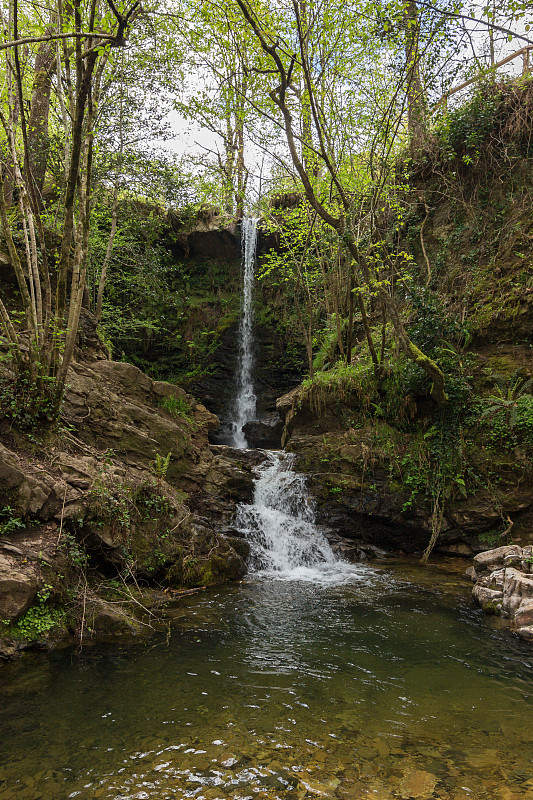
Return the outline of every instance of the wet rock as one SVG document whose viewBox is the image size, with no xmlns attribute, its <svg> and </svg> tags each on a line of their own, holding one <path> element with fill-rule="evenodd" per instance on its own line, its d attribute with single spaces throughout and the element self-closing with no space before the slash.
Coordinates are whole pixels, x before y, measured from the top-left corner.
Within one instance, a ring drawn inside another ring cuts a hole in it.
<svg viewBox="0 0 533 800">
<path fill-rule="evenodd" d="M 499 568 L 504 565 L 504 560 L 507 556 L 512 555 L 516 556 L 521 555 L 522 548 L 517 545 L 504 546 L 483 552 L 477 554 L 473 559 L 475 571 L 481 574 L 486 571 Z"/>
<path fill-rule="evenodd" d="M 483 610 L 487 613 L 497 614 L 502 611 L 503 591 L 494 590 L 482 585 L 474 587 L 473 596 Z"/>
<path fill-rule="evenodd" d="M 143 626 L 125 608 L 116 603 L 112 605 L 99 598 L 92 598 L 86 602 L 86 621 L 89 629 L 92 634 L 97 634 L 100 638 L 113 637 L 122 634 L 137 635 L 143 632 Z"/>
<path fill-rule="evenodd" d="M 30 563 L 16 560 L 10 556 L 0 553 L 0 618 L 5 620 L 14 621 L 21 617 L 28 609 L 36 596 L 39 586 L 39 576 L 35 567 Z"/>
<path fill-rule="evenodd" d="M 386 558 L 388 554 L 386 551 L 374 545 L 366 544 L 358 544 L 327 529 L 323 532 L 328 540 L 333 551 L 345 559 L 353 563 L 363 562 Z"/>
<path fill-rule="evenodd" d="M 523 626 L 518 628 L 516 632 L 520 637 L 528 641 L 533 642 L 533 624 L 528 626 Z"/>
<path fill-rule="evenodd" d="M 437 780 L 436 776 L 428 772 L 417 770 L 406 773 L 400 782 L 399 791 L 399 796 L 405 800 L 429 800 L 433 795 L 437 784 Z"/>
<path fill-rule="evenodd" d="M 511 567 L 504 569 L 503 596 L 502 608 L 505 615 L 511 618 L 516 622 L 516 615 L 523 601 L 533 597 L 533 579 L 515 568 Z"/>
<path fill-rule="evenodd" d="M 17 654 L 20 649 L 19 643 L 11 641 L 0 639 L 0 659 L 6 661 L 10 660 Z"/>
<path fill-rule="evenodd" d="M 533 599 L 523 599 L 517 609 L 514 616 L 515 625 L 518 627 L 533 625 Z"/>
<path fill-rule="evenodd" d="M 244 539 L 240 537 L 226 535 L 226 540 L 239 556 L 246 560 L 249 557 L 251 548 L 249 542 Z"/>
<path fill-rule="evenodd" d="M 249 422 L 244 425 L 243 430 L 247 441 L 250 448 L 275 449 L 280 448 L 284 423 L 280 415 L 275 411 L 265 415 L 259 420 Z"/>
<path fill-rule="evenodd" d="M 498 548 L 476 555 L 474 559 L 474 574 L 476 582 L 473 591 L 473 597 L 485 611 L 502 615 L 505 619 L 509 619 L 514 630 L 525 639 L 530 639 L 530 629 L 533 624 L 533 576 L 529 573 L 530 545 L 525 548 L 515 545 Z"/>
<path fill-rule="evenodd" d="M 262 465 L 266 461 L 268 457 L 261 449 L 249 449 L 243 450 L 225 445 L 211 445 L 210 450 L 215 455 L 238 464 L 243 468 L 251 471 Z"/>
</svg>

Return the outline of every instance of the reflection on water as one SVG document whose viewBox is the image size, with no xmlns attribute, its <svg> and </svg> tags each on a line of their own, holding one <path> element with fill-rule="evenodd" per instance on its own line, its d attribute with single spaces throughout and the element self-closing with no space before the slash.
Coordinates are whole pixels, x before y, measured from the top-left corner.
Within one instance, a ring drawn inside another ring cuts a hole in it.
<svg viewBox="0 0 533 800">
<path fill-rule="evenodd" d="M 40 656 L 7 666 L 0 674 L 0 800 L 87 798 L 122 800 L 133 798 L 284 798 L 323 797 L 352 798 L 434 797 L 444 800 L 533 798 L 532 688 L 533 664 L 528 646 L 486 627 L 466 596 L 413 586 L 404 572 L 358 567 L 350 584 L 314 586 L 306 582 L 263 579 L 187 600 L 188 626 L 177 630 L 168 644 L 163 640 L 129 649 L 107 646 L 87 650 L 79 657 L 69 653 Z"/>
</svg>

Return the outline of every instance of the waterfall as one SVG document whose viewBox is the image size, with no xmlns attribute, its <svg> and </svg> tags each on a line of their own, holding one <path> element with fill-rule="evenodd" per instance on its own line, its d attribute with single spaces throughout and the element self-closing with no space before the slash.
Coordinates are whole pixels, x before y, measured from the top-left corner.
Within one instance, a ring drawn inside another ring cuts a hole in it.
<svg viewBox="0 0 533 800">
<path fill-rule="evenodd" d="M 294 456 L 281 452 L 266 451 L 266 461 L 259 469 L 254 488 L 253 504 L 238 506 L 235 526 L 251 544 L 250 571 L 284 579 L 309 580 L 315 582 L 341 582 L 353 574 L 353 566 L 338 559 L 320 528 L 316 525 L 314 506 L 306 488 L 304 476 L 293 470 Z M 253 286 L 257 236 L 257 219 L 245 218 L 242 222 L 241 236 L 243 259 L 243 305 L 239 333 L 239 358 L 236 381 L 237 387 L 232 424 L 233 446 L 242 449 L 248 447 L 243 427 L 256 417 L 256 398 L 253 379 Z"/>
<path fill-rule="evenodd" d="M 243 428 L 246 423 L 256 418 L 256 398 L 253 381 L 253 302 L 253 291 L 254 269 L 257 239 L 257 218 L 243 218 L 241 232 L 241 246 L 243 257 L 243 306 L 241 320 L 239 328 L 239 361 L 233 425 L 233 442 L 235 447 L 242 449 L 247 448 L 247 443 Z"/>
<path fill-rule="evenodd" d="M 323 533 L 316 523 L 314 506 L 306 487 L 304 476 L 293 470 L 294 456 L 280 452 L 267 452 L 267 461 L 261 466 L 255 483 L 253 504 L 241 504 L 238 508 L 235 526 L 246 538 L 251 546 L 249 566 L 251 571 L 283 579 L 309 580 L 315 582 L 341 582 L 353 573 L 353 567 L 336 556 Z"/>
</svg>

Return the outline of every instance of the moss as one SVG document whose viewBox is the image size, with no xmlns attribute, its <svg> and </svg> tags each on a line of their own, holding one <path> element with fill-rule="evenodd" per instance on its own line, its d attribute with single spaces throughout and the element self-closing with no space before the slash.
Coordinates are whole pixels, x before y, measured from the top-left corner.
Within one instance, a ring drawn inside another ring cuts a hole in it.
<svg viewBox="0 0 533 800">
<path fill-rule="evenodd" d="M 210 564 L 204 568 L 200 574 L 199 581 L 200 585 L 208 585 L 213 584 L 215 580 L 211 566 Z"/>
<path fill-rule="evenodd" d="M 218 322 L 215 333 L 216 333 L 216 336 L 220 338 L 223 334 L 238 322 L 239 316 L 237 312 L 233 312 L 223 315 Z"/>
</svg>

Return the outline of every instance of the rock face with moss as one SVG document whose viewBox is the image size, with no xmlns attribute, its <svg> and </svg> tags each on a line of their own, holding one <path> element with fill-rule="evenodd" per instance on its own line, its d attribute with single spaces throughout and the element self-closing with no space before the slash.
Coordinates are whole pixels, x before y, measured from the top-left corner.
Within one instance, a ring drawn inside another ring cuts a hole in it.
<svg viewBox="0 0 533 800">
<path fill-rule="evenodd" d="M 380 394 L 357 365 L 328 372 L 278 400 L 278 409 L 285 419 L 284 443 L 297 456 L 297 468 L 308 474 L 310 487 L 317 500 L 320 520 L 352 539 L 406 552 L 423 552 L 434 534 L 436 546 L 447 553 L 469 554 L 498 541 L 504 532 L 529 536 L 533 512 L 533 489 L 530 476 L 533 439 L 526 424 L 532 399 L 528 394 L 523 410 L 518 406 L 513 433 L 508 422 L 509 409 L 489 394 L 474 401 L 462 418 L 431 408 L 433 402 L 426 395 L 407 395 L 404 400 L 408 418 L 387 413 L 385 390 Z M 487 381 L 486 356 L 473 355 L 472 378 L 481 391 Z M 525 423 L 519 440 L 520 422 Z"/>
<path fill-rule="evenodd" d="M 119 631 L 136 632 L 154 624 L 153 606 L 164 606 L 163 590 L 176 591 L 240 578 L 245 572 L 246 545 L 230 528 L 236 503 L 251 496 L 253 464 L 227 448 L 210 448 L 208 430 L 218 427 L 218 419 L 178 386 L 151 379 L 131 364 L 103 360 L 76 362 L 70 371 L 60 427 L 41 436 L 38 430 L 26 435 L 6 430 L 0 452 L 0 611 L 3 652 L 9 654 L 24 642 L 83 632 L 85 636 Z"/>
</svg>

